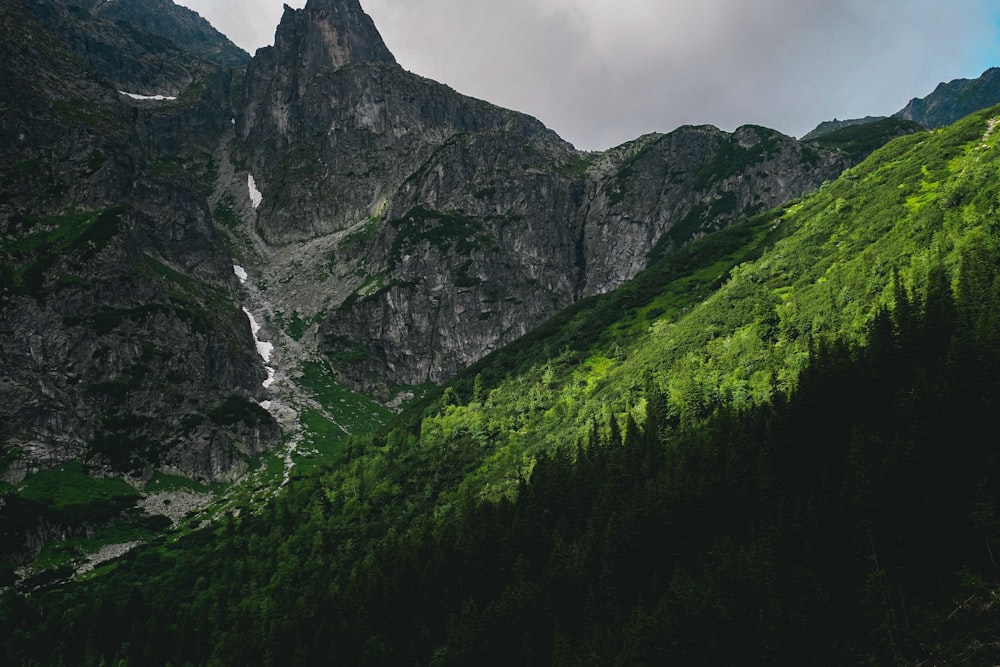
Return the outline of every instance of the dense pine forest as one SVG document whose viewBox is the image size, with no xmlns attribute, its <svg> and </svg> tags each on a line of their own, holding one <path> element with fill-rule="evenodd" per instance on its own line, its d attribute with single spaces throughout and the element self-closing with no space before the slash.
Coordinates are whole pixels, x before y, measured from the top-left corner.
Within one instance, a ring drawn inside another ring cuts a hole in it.
<svg viewBox="0 0 1000 667">
<path fill-rule="evenodd" d="M 1000 659 L 996 604 L 1000 581 L 1000 462 L 995 411 L 1000 393 L 1000 163 L 993 108 L 945 129 L 899 138 L 816 193 L 656 258 L 647 270 L 617 292 L 578 303 L 523 340 L 484 359 L 374 435 L 355 437 L 335 463 L 294 479 L 282 493 L 181 538 L 161 537 L 80 581 L 40 583 L 29 596 L 4 595 L 0 613 L 9 664 L 280 664 L 441 665 L 996 664 Z"/>
</svg>

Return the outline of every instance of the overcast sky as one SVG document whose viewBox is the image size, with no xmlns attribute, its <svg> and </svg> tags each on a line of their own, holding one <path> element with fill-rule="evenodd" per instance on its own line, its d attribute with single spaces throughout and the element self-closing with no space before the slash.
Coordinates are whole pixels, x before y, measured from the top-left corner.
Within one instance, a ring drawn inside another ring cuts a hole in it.
<svg viewBox="0 0 1000 667">
<path fill-rule="evenodd" d="M 669 131 L 683 124 L 712 124 L 727 130 L 753 122 L 799 137 L 823 120 L 892 114 L 913 98 L 929 94 L 940 81 L 975 77 L 988 67 L 1000 65 L 1000 4 L 992 0 L 591 0 L 360 0 L 401 65 L 412 72 L 448 84 L 459 92 L 534 115 L 580 149 L 604 149 L 653 131 Z M 248 52 L 272 43 L 283 0 L 176 0 L 197 11 Z M 292 7 L 303 7 L 306 0 L 287 0 Z"/>
</svg>

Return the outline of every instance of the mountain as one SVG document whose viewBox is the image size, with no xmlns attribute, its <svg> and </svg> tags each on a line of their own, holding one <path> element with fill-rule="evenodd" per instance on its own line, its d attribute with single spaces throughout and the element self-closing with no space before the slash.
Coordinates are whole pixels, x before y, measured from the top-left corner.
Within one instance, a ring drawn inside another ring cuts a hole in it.
<svg viewBox="0 0 1000 667">
<path fill-rule="evenodd" d="M 892 118 L 916 123 L 925 128 L 934 129 L 947 126 L 974 112 L 990 107 L 1000 102 L 1000 68 L 991 68 L 975 79 L 956 79 L 946 83 L 939 84 L 932 93 L 922 98 L 913 98 L 904 108 L 892 115 Z M 853 126 L 866 125 L 887 120 L 882 116 L 871 116 L 859 119 L 825 121 L 802 137 L 802 141 L 812 141 L 834 132 Z"/>
<path fill-rule="evenodd" d="M 427 444 L 446 447 L 464 396 L 485 397 L 510 375 L 516 383 L 579 363 L 585 370 L 558 403 L 508 404 L 505 421 L 481 420 L 461 425 L 478 439 L 452 461 L 421 455 L 417 484 L 468 483 L 492 499 L 508 493 L 522 472 L 504 466 L 588 435 L 561 425 L 597 423 L 625 391 L 618 385 L 601 405 L 584 399 L 651 323 L 696 306 L 736 264 L 756 258 L 776 237 L 774 216 L 736 224 L 829 183 L 891 138 L 918 130 L 912 122 L 893 119 L 843 129 L 807 143 L 755 125 L 727 133 L 710 126 L 686 126 L 599 152 L 580 152 L 534 118 L 467 97 L 401 68 L 356 0 L 310 0 L 302 10 L 286 8 L 273 45 L 249 59 L 198 17 L 167 2 L 79 2 L 17 0 L 0 9 L 5 24 L 0 99 L 0 274 L 5 344 L 0 352 L 0 531 L 3 547 L 0 582 L 17 581 L 13 566 L 40 561 L 39 571 L 72 572 L 107 539 L 129 545 L 153 538 L 188 507 L 217 500 L 208 521 L 256 504 L 293 485 L 294 474 L 357 458 L 351 449 L 410 400 L 407 416 L 437 409 L 454 421 L 409 423 Z M 758 369 L 765 343 L 741 339 L 755 363 L 717 367 L 721 349 L 686 359 L 667 384 L 676 420 L 710 411 L 717 393 L 755 400 L 794 387 L 795 370 L 810 352 L 804 338 L 787 341 L 782 372 Z M 731 311 L 685 326 L 685 353 L 694 354 L 759 296 L 748 286 L 745 293 L 725 297 Z M 654 363 L 676 364 L 679 347 L 638 354 L 632 378 L 652 378 Z M 533 423 L 532 446 L 496 449 L 504 465 L 476 457 Z M 777 337 L 781 317 L 760 304 L 762 341 Z M 832 314 L 808 311 L 794 327 L 818 334 Z M 592 331 L 608 346 L 591 360 Z M 843 196 L 835 215 L 849 213 L 854 197 Z M 550 411 L 562 417 L 545 425 L 532 422 Z M 788 267 L 788 273 L 808 274 L 815 266 Z M 430 485 L 412 492 L 438 494 L 443 487 Z M 482 469 L 463 483 L 473 461 Z"/>
<path fill-rule="evenodd" d="M 209 481 L 232 479 L 247 471 L 250 461 L 274 445 L 280 433 L 272 418 L 258 406 L 265 377 L 245 315 L 238 305 L 238 283 L 222 239 L 215 229 L 205 196 L 206 163 L 187 162 L 172 151 L 192 146 L 225 123 L 212 108 L 226 95 L 229 73 L 192 57 L 163 40 L 59 2 L 3 4 L 3 64 L 0 68 L 3 145 L 0 149 L 0 309 L 4 343 L 0 352 L 0 433 L 5 491 L 17 488 L 38 473 L 59 469 L 82 484 L 81 466 L 95 478 L 125 478 L 140 486 L 158 471 Z M 3 556 L 17 560 L 33 556 L 48 537 L 88 531 L 108 518 L 110 480 L 62 507 L 42 499 L 9 499 L 3 512 Z M 163 102 L 135 99 L 118 91 L 174 94 L 179 98 Z M 137 78 L 148 74 L 159 88 L 133 87 Z"/>
<path fill-rule="evenodd" d="M 803 139 L 804 142 L 830 150 L 840 150 L 855 159 L 861 159 L 895 138 L 924 131 L 924 127 L 913 121 L 890 118 L 856 123 L 845 122 L 839 129 L 831 129 L 813 139 Z"/>
<path fill-rule="evenodd" d="M 990 107 L 1000 102 L 1000 68 L 991 68 L 975 79 L 957 79 L 946 83 L 942 83 L 929 95 L 923 98 L 915 98 L 893 116 L 901 119 L 914 121 L 928 128 L 937 128 L 946 126 L 973 112 Z"/>
<path fill-rule="evenodd" d="M 401 69 L 356 0 L 312 0 L 302 10 L 285 9 L 274 43 L 249 60 L 196 15 L 166 2 L 78 2 L 18 0 L 5 5 L 3 128 L 3 301 L 2 449 L 4 558 L 20 563 L 34 559 L 52 536 L 86 536 L 125 517 L 142 536 L 153 491 L 167 485 L 208 495 L 209 486 L 244 476 L 283 441 L 281 470 L 290 471 L 300 442 L 317 442 L 332 453 L 346 434 L 375 426 L 387 412 L 367 396 L 350 392 L 330 378 L 398 404 L 527 332 L 566 305 L 620 286 L 659 254 L 821 185 L 857 158 L 804 144 L 766 128 L 747 126 L 730 134 L 705 126 L 646 136 L 603 153 L 580 153 L 533 118 L 469 98 Z"/>
<path fill-rule="evenodd" d="M 613 292 L 581 300 L 533 337 L 489 355 L 376 435 L 355 438 L 335 466 L 299 478 L 253 513 L 219 517 L 214 528 L 133 552 L 91 579 L 4 600 L 0 617 L 13 636 L 6 653 L 14 662 L 77 663 L 108 661 L 247 664 L 338 662 L 357 664 L 655 664 L 668 660 L 689 664 L 990 664 L 997 661 L 994 548 L 1000 535 L 993 407 L 999 395 L 1000 245 L 993 208 L 1000 193 L 1000 106 L 938 131 L 899 137 L 816 192 L 659 255 L 650 267 Z"/>
<path fill-rule="evenodd" d="M 806 146 L 766 128 L 745 127 L 730 135 L 711 127 L 685 127 L 666 135 L 650 135 L 602 153 L 579 152 L 533 118 L 457 94 L 452 89 L 401 70 L 356 2 L 326 1 L 284 12 L 273 47 L 261 49 L 248 67 L 234 141 L 227 149 L 235 175 L 218 196 L 242 207 L 241 235 L 261 258 L 241 260 L 265 284 L 294 286 L 264 293 L 265 307 L 318 325 L 319 346 L 347 384 L 388 399 L 405 387 L 441 382 L 489 351 L 507 344 L 574 300 L 614 288 L 641 270 L 654 247 L 681 243 L 819 186 L 853 162 L 842 153 Z M 263 198 L 258 208 L 250 209 L 246 183 L 250 176 Z M 286 264 L 285 248 L 295 249 L 295 266 Z"/>
<path fill-rule="evenodd" d="M 224 67 L 235 67 L 245 64 L 251 57 L 196 13 L 169 0 L 94 0 L 91 10 L 94 14 L 139 28 L 147 33 L 165 38 L 199 58 Z"/>
<path fill-rule="evenodd" d="M 872 123 L 885 120 L 885 116 L 868 116 L 863 118 L 840 120 L 836 119 L 822 122 L 815 128 L 801 137 L 801 141 L 809 141 L 820 137 L 826 134 L 854 126 Z"/>
</svg>

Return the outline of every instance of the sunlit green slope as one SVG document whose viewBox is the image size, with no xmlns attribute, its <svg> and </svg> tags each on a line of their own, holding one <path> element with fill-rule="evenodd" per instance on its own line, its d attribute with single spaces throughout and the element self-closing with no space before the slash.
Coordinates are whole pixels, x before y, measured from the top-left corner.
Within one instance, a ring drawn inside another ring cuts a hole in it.
<svg viewBox="0 0 1000 667">
<path fill-rule="evenodd" d="M 419 437 L 398 448 L 434 452 L 459 450 L 482 462 L 464 484 L 490 498 L 512 489 L 539 451 L 576 444 L 594 421 L 603 423 L 611 412 L 623 417 L 628 410 L 641 422 L 644 388 L 657 385 L 668 398 L 670 413 L 679 424 L 697 423 L 728 402 L 740 407 L 767 401 L 776 389 L 791 390 L 809 357 L 810 346 L 825 341 L 861 342 L 877 308 L 893 303 L 894 274 L 908 290 L 923 292 L 931 266 L 941 261 L 953 276 L 965 248 L 998 243 L 995 212 L 1000 195 L 1000 166 L 994 109 L 974 115 L 950 128 L 898 138 L 833 183 L 787 207 L 739 225 L 725 234 L 663 259 L 620 291 L 562 315 L 524 342 L 484 360 L 459 379 L 426 414 L 419 426 Z M 372 465 L 392 455 L 371 451 L 354 465 Z M 720 282 L 721 286 L 699 303 L 699 298 Z M 473 388 L 475 374 L 480 373 L 479 388 Z M 343 471 L 349 481 L 355 471 Z M 504 370 L 517 371 L 503 379 Z"/>
</svg>

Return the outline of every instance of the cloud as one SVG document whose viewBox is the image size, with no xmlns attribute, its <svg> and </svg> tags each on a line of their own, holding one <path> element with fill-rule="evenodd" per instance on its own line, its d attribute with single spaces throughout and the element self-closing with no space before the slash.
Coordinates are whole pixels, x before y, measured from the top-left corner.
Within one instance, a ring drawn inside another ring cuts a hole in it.
<svg viewBox="0 0 1000 667">
<path fill-rule="evenodd" d="M 450 85 L 458 91 L 534 115 L 580 148 L 603 149 L 651 131 L 668 131 L 682 124 L 711 123 L 728 130 L 752 122 L 800 136 L 822 120 L 893 113 L 913 97 L 928 94 L 939 81 L 976 76 L 989 65 L 1000 64 L 995 11 L 988 0 L 954 0 L 948 3 L 915 0 L 627 0 L 620 3 L 589 0 L 361 0 L 399 62 L 409 70 Z M 248 50 L 271 41 L 281 10 L 281 0 L 182 0 Z"/>
</svg>

